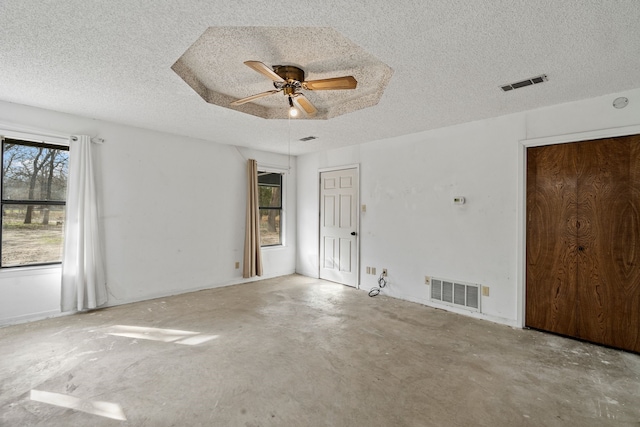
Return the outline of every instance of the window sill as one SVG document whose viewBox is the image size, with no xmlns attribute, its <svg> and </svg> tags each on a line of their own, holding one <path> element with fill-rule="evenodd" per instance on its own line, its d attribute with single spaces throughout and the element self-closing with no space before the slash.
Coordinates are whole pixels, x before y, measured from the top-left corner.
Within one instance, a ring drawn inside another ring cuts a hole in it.
<svg viewBox="0 0 640 427">
<path fill-rule="evenodd" d="M 286 249 L 286 245 L 273 245 L 271 246 L 261 246 L 261 250 L 264 251 L 270 251 Z"/>
<path fill-rule="evenodd" d="M 30 266 L 21 267 L 5 268 L 0 269 L 0 279 L 3 278 L 21 277 L 30 276 L 45 275 L 52 274 L 61 273 L 61 264 L 56 264 L 54 265 Z"/>
</svg>

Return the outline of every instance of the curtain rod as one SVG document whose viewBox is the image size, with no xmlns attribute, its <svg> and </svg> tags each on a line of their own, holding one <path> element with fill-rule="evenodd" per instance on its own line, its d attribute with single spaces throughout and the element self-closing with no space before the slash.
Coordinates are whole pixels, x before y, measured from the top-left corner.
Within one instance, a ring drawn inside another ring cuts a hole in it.
<svg viewBox="0 0 640 427">
<path fill-rule="evenodd" d="M 105 142 L 106 141 L 102 138 L 95 137 L 91 137 L 91 142 L 98 144 L 104 144 Z M 71 136 L 71 138 L 73 141 L 77 141 L 78 140 L 77 136 Z"/>
</svg>

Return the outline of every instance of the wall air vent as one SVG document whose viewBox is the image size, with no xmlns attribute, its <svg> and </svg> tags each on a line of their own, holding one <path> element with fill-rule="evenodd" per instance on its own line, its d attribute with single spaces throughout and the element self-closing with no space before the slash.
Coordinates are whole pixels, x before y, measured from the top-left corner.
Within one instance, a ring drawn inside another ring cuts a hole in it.
<svg viewBox="0 0 640 427">
<path fill-rule="evenodd" d="M 305 141 L 309 141 L 319 138 L 314 136 L 309 136 L 307 137 L 301 138 L 300 141 L 307 142 Z"/>
<path fill-rule="evenodd" d="M 511 90 L 520 88 L 544 82 L 548 80 L 546 75 L 540 75 L 532 78 L 517 82 L 501 86 L 501 89 L 505 92 L 511 91 Z"/>
<path fill-rule="evenodd" d="M 479 312 L 481 311 L 480 296 L 480 285 L 467 283 L 447 279 L 431 278 L 431 288 L 430 299 L 445 304 L 470 310 Z"/>
</svg>

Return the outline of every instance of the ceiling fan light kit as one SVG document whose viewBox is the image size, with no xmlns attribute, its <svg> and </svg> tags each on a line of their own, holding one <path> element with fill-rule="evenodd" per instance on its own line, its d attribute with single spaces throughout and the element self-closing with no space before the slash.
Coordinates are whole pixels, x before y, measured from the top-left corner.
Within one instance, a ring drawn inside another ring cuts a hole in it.
<svg viewBox="0 0 640 427">
<path fill-rule="evenodd" d="M 297 117 L 298 115 L 298 110 L 293 104 L 291 96 L 288 97 L 289 105 L 289 116 L 292 117 Z"/>
<path fill-rule="evenodd" d="M 276 90 L 272 90 L 253 95 L 229 103 L 234 106 L 238 106 L 276 93 L 281 92 L 288 97 L 289 106 L 289 117 L 295 117 L 298 115 L 295 109 L 299 110 L 309 117 L 314 116 L 318 110 L 300 90 L 309 90 L 313 91 L 322 90 L 347 90 L 356 89 L 357 85 L 357 80 L 352 76 L 346 76 L 324 79 L 308 81 L 305 80 L 305 72 L 300 68 L 289 65 L 276 65 L 270 68 L 265 64 L 259 61 L 250 60 L 244 62 L 244 64 L 272 80 Z"/>
</svg>

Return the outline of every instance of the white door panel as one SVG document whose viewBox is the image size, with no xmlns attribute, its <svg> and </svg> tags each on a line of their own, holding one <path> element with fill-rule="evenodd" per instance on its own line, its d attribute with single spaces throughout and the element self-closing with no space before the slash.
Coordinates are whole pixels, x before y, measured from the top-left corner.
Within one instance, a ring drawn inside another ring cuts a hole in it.
<svg viewBox="0 0 640 427">
<path fill-rule="evenodd" d="M 346 169 L 320 173 L 320 278 L 353 286 L 358 285 L 358 202 L 358 168 Z"/>
</svg>

